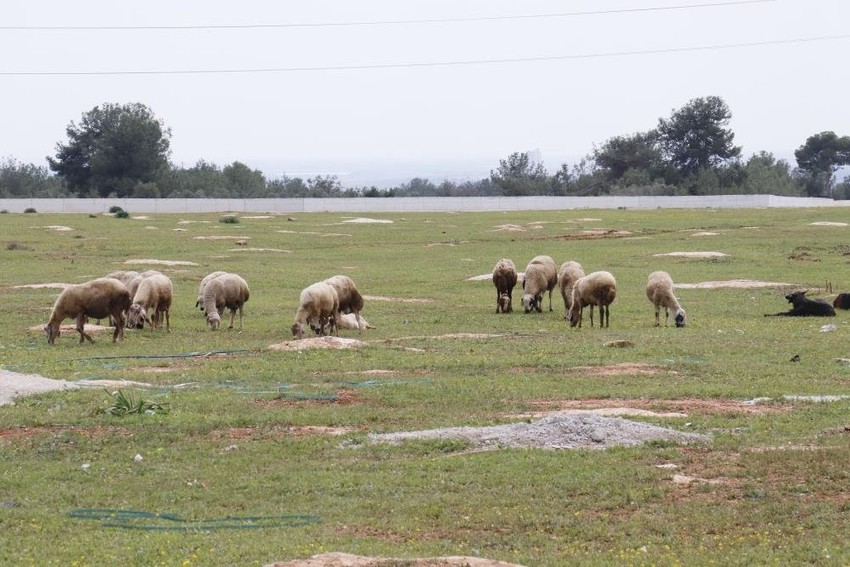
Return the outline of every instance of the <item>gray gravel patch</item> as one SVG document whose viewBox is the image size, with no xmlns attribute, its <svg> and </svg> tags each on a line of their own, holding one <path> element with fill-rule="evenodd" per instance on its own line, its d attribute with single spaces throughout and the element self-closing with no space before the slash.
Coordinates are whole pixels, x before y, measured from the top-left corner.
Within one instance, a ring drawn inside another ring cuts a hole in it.
<svg viewBox="0 0 850 567">
<path fill-rule="evenodd" d="M 409 440 L 423 440 L 443 439 L 469 441 L 477 450 L 493 450 L 503 448 L 585 449 L 602 449 L 615 446 L 632 446 L 654 441 L 667 441 L 679 443 L 695 443 L 709 441 L 709 437 L 700 434 L 683 432 L 664 427 L 629 420 L 618 417 L 610 417 L 565 411 L 553 413 L 535 421 L 484 427 L 457 427 L 409 432 L 402 432 L 370 435 L 369 440 L 374 443 L 398 443 Z"/>
</svg>

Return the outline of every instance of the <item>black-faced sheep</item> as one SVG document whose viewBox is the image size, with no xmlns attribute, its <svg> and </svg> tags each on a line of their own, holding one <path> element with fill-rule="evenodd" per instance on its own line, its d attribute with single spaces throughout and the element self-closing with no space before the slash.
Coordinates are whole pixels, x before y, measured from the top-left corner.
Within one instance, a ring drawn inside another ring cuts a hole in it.
<svg viewBox="0 0 850 567">
<path fill-rule="evenodd" d="M 600 314 L 600 328 L 609 326 L 610 319 L 609 306 L 614 300 L 616 296 L 616 280 L 610 272 L 604 271 L 597 271 L 580 278 L 576 283 L 573 289 L 572 304 L 567 318 L 570 323 L 571 327 L 581 326 L 584 307 L 589 305 L 591 326 L 593 326 L 593 307 L 598 305 Z"/>
<path fill-rule="evenodd" d="M 504 258 L 498 261 L 494 267 L 492 275 L 492 280 L 496 290 L 496 313 L 508 313 L 512 312 L 512 293 L 518 278 L 514 262 L 510 259 Z"/>
<path fill-rule="evenodd" d="M 357 329 L 360 333 L 364 327 L 361 312 L 364 306 L 364 301 L 354 282 L 350 277 L 343 275 L 335 275 L 323 281 L 335 288 L 337 294 L 339 315 L 346 314 L 353 314 L 357 323 Z"/>
<path fill-rule="evenodd" d="M 339 302 L 336 289 L 331 285 L 323 281 L 309 286 L 301 291 L 299 303 L 291 330 L 294 336 L 299 339 L 303 338 L 305 324 L 312 319 L 318 322 L 320 336 L 326 334 L 325 327 L 327 326 L 330 334 L 338 334 Z"/>
<path fill-rule="evenodd" d="M 647 297 L 654 307 L 655 313 L 655 327 L 660 326 L 660 310 L 663 306 L 665 313 L 665 326 L 668 326 L 669 312 L 672 310 L 674 314 L 674 320 L 676 327 L 685 327 L 685 312 L 681 307 L 677 299 L 673 293 L 673 283 L 672 279 L 668 273 L 664 271 L 654 271 L 649 276 L 645 291 Z"/>
<path fill-rule="evenodd" d="M 833 302 L 833 307 L 846 310 L 850 308 L 850 293 L 839 293 L 836 297 Z"/>
<path fill-rule="evenodd" d="M 170 278 L 160 273 L 155 273 L 142 279 L 134 296 L 127 317 L 127 327 L 142 329 L 146 321 L 152 330 L 156 330 L 160 326 L 164 315 L 166 323 L 166 331 L 170 333 L 170 320 L 169 313 L 173 297 L 173 286 Z"/>
<path fill-rule="evenodd" d="M 247 283 L 240 275 L 229 273 L 225 273 L 210 279 L 205 286 L 203 298 L 203 307 L 209 327 L 214 330 L 220 326 L 222 313 L 226 307 L 231 313 L 231 320 L 228 328 L 233 328 L 236 311 L 238 310 L 240 319 L 240 330 L 242 329 L 243 309 L 244 303 L 248 301 L 250 293 Z"/>
<path fill-rule="evenodd" d="M 214 271 L 207 275 L 200 281 L 199 285 L 198 294 L 195 307 L 204 312 L 204 291 L 206 286 L 209 282 L 211 280 L 227 273 L 226 271 Z"/>
<path fill-rule="evenodd" d="M 564 318 L 566 319 L 572 303 L 572 292 L 575 284 L 580 278 L 585 276 L 582 266 L 578 262 L 572 261 L 567 261 L 562 264 L 558 273 L 558 284 L 564 302 L 565 314 Z"/>
<path fill-rule="evenodd" d="M 76 328 L 80 335 L 80 344 L 86 339 L 94 343 L 91 336 L 85 332 L 84 325 L 88 317 L 99 319 L 107 317 L 115 318 L 115 326 L 113 337 L 113 343 L 123 336 L 125 321 L 124 311 L 130 307 L 131 301 L 130 293 L 124 284 L 113 278 L 100 278 L 80 284 L 70 285 L 62 291 L 54 304 L 49 321 L 44 327 L 49 345 L 53 344 L 60 333 L 61 322 L 67 318 L 75 318 Z"/>
<path fill-rule="evenodd" d="M 835 311 L 833 307 L 823 300 L 813 300 L 806 297 L 807 290 L 802 291 L 798 291 L 787 294 L 785 298 L 793 307 L 789 311 L 772 314 L 765 314 L 765 316 L 835 316 Z"/>
<path fill-rule="evenodd" d="M 525 314 L 535 310 L 542 313 L 542 296 L 548 290 L 549 296 L 549 311 L 552 311 L 552 291 L 557 284 L 557 269 L 554 261 L 550 256 L 540 255 L 533 258 L 527 265 L 522 283 L 524 292 L 522 302 Z"/>
</svg>

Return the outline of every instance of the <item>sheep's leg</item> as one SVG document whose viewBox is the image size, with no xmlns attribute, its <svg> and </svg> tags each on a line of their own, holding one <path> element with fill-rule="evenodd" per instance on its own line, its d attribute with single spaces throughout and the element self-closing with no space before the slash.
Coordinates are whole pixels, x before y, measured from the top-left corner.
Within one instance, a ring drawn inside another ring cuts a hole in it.
<svg viewBox="0 0 850 567">
<path fill-rule="evenodd" d="M 592 302 L 589 306 L 589 310 L 590 324 L 592 328 L 594 325 L 594 315 L 593 317 L 594 309 L 594 305 Z"/>
<path fill-rule="evenodd" d="M 605 327 L 607 328 L 609 325 L 610 316 L 609 311 L 609 306 L 604 304 L 600 304 L 599 308 L 600 314 L 600 328 Z"/>
<path fill-rule="evenodd" d="M 170 334 L 170 321 L 169 310 L 165 310 L 164 312 L 166 323 L 166 332 Z M 161 319 L 160 322 L 161 324 Z"/>
<path fill-rule="evenodd" d="M 659 327 L 660 325 L 660 306 L 656 306 L 655 309 L 655 327 Z"/>
<path fill-rule="evenodd" d="M 362 331 L 365 326 L 364 320 L 361 316 L 359 311 L 355 311 L 355 317 L 358 329 L 358 334 L 362 334 Z"/>
<path fill-rule="evenodd" d="M 235 316 L 236 314 L 236 309 L 231 308 L 233 309 L 229 310 L 231 311 L 231 319 L 230 324 L 228 328 L 231 329 L 234 327 Z M 241 327 L 241 314 L 240 316 L 240 329 Z"/>
<path fill-rule="evenodd" d="M 551 312 L 553 311 L 552 302 L 552 288 L 550 288 L 549 291 L 549 311 Z"/>
<path fill-rule="evenodd" d="M 84 343 L 87 338 L 92 344 L 94 342 L 92 337 L 85 332 L 84 327 L 88 317 L 82 314 L 77 317 L 76 322 L 76 329 L 80 335 L 80 344 Z"/>
</svg>

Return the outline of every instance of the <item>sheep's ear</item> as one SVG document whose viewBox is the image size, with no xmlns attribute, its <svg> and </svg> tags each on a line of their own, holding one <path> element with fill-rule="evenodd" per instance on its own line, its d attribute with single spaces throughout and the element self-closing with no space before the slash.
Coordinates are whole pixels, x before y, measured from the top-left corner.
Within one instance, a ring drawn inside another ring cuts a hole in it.
<svg viewBox="0 0 850 567">
<path fill-rule="evenodd" d="M 808 291 L 809 290 L 804 290 L 799 293 L 802 295 L 806 295 L 806 294 Z"/>
</svg>

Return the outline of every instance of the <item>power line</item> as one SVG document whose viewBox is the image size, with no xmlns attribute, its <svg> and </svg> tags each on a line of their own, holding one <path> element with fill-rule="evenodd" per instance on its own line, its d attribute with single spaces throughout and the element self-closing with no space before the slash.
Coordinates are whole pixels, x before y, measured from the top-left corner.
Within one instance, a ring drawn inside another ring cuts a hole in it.
<svg viewBox="0 0 850 567">
<path fill-rule="evenodd" d="M 435 62 L 321 66 L 255 68 L 237 69 L 120 71 L 0 71 L 0 76 L 94 76 L 191 75 L 280 73 L 342 71 L 412 68 L 443 67 L 539 62 L 594 59 L 695 52 L 809 43 L 850 39 L 850 34 L 764 41 L 672 48 L 668 48 L 600 53 L 471 60 L 466 60 Z"/>
<path fill-rule="evenodd" d="M 505 16 L 490 16 L 459 18 L 445 18 L 410 20 L 386 20 L 343 22 L 295 23 L 287 24 L 234 24 L 125 26 L 0 26 L 0 30 L 11 31 L 136 31 L 159 30 L 225 30 L 339 27 L 395 25 L 459 23 L 513 20 L 559 18 L 653 12 L 683 10 L 699 8 L 725 7 L 750 4 L 758 4 L 779 1 L 777 0 L 734 0 L 727 2 L 714 2 L 697 4 L 587 11 L 582 11 Z"/>
</svg>

